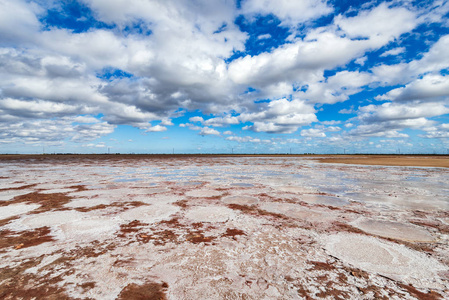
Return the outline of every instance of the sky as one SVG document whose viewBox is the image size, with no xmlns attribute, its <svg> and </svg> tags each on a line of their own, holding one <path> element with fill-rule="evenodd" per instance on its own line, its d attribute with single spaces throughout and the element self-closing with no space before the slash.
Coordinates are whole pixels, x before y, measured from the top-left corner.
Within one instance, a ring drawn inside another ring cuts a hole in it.
<svg viewBox="0 0 449 300">
<path fill-rule="evenodd" d="M 437 0 L 348 1 L 336 0 L 88 0 L 0 0 L 0 153 L 308 153 L 449 153 L 449 1 Z"/>
</svg>

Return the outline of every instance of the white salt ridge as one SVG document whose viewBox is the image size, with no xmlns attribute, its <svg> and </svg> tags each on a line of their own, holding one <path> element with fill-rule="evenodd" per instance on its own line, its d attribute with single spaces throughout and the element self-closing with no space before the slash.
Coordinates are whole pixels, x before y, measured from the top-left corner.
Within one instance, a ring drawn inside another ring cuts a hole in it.
<svg viewBox="0 0 449 300">
<path fill-rule="evenodd" d="M 15 225 L 23 226 L 29 229 L 39 228 L 40 227 L 47 226 L 51 227 L 60 225 L 77 220 L 81 219 L 86 215 L 80 212 L 74 211 L 57 211 L 53 212 L 48 212 L 42 213 L 35 215 L 27 216 L 17 222 L 12 223 Z"/>
<path fill-rule="evenodd" d="M 34 192 L 34 190 L 26 189 L 24 190 L 12 190 L 0 191 L 0 201 L 9 201 L 13 199 L 15 197 L 27 194 Z"/>
<path fill-rule="evenodd" d="M 66 189 L 67 188 L 67 184 L 65 183 L 40 183 L 34 187 L 35 189 L 50 190 Z M 70 191 L 73 191 L 75 189 L 70 189 Z"/>
<path fill-rule="evenodd" d="M 260 207 L 263 210 L 273 213 L 281 214 L 291 218 L 309 221 L 317 221 L 321 222 L 326 221 L 329 219 L 321 213 L 317 212 L 301 206 L 299 204 L 289 203 L 267 202 L 261 204 Z"/>
<path fill-rule="evenodd" d="M 130 198 L 129 195 L 130 193 L 128 189 L 124 189 L 120 188 L 122 189 L 112 189 L 92 190 L 88 190 L 70 193 L 69 192 L 68 196 L 78 198 L 85 198 L 96 199 L 94 198 L 108 199 L 113 202 L 116 201 L 122 201 L 126 200 Z"/>
<path fill-rule="evenodd" d="M 448 271 L 449 269 L 435 259 L 427 256 L 423 253 L 412 250 L 404 246 L 385 241 L 381 241 L 377 238 L 355 234 L 340 233 L 328 236 L 323 238 L 324 246 L 328 253 L 340 259 L 346 263 L 371 273 L 376 273 L 412 284 L 417 287 L 425 288 L 432 287 L 439 287 L 440 283 L 435 281 L 439 272 Z"/>
<path fill-rule="evenodd" d="M 249 196 L 242 195 L 234 196 L 225 197 L 222 201 L 227 204 L 250 205 L 256 204 L 259 200 L 257 198 Z"/>
<path fill-rule="evenodd" d="M 304 195 L 300 198 L 301 200 L 309 203 L 320 204 L 330 206 L 337 206 L 337 207 L 346 205 L 350 203 L 350 202 L 344 199 L 336 197 L 321 195 L 317 195 L 307 194 L 309 195 Z"/>
<path fill-rule="evenodd" d="M 0 180 L 0 189 L 10 189 L 21 188 L 21 187 L 29 185 L 31 183 L 24 183 L 29 181 L 21 182 L 15 182 L 15 179 L 9 179 L 7 180 Z"/>
<path fill-rule="evenodd" d="M 7 206 L 1 207 L 0 212 L 0 219 L 6 219 L 15 216 L 23 214 L 25 214 L 40 207 L 40 205 L 38 204 L 12 204 Z"/>
<path fill-rule="evenodd" d="M 80 198 L 78 199 L 73 199 L 68 203 L 67 203 L 63 206 L 72 208 L 87 207 L 92 207 L 104 204 L 104 205 L 108 205 L 111 204 L 111 199 L 97 198 L 90 199 L 86 198 Z"/>
<path fill-rule="evenodd" d="M 162 193 L 167 192 L 168 189 L 166 188 L 134 188 L 128 190 L 128 194 L 137 195 L 150 195 Z"/>
<path fill-rule="evenodd" d="M 57 189 L 51 189 L 39 191 L 39 193 L 44 194 L 61 193 L 68 193 L 73 192 L 76 190 L 72 188 L 59 188 Z"/>
<path fill-rule="evenodd" d="M 185 215 L 185 217 L 195 222 L 207 222 L 211 223 L 220 222 L 225 222 L 231 219 L 233 219 L 237 216 L 233 210 L 226 207 L 216 206 L 200 206 L 189 209 Z"/>
<path fill-rule="evenodd" d="M 79 240 L 83 240 L 84 242 L 96 240 L 102 240 L 113 235 L 113 234 L 119 230 L 120 221 L 116 218 L 104 217 L 96 216 L 92 216 L 88 218 L 78 219 L 57 226 L 62 233 L 62 237 L 58 234 L 56 235 L 59 239 L 72 240 L 78 241 Z"/>
<path fill-rule="evenodd" d="M 155 223 L 167 219 L 174 214 L 178 212 L 180 208 L 176 206 L 167 204 L 163 205 L 159 204 L 154 204 L 156 205 L 142 206 L 126 210 L 119 215 L 120 218 L 126 221 L 131 221 L 138 220 L 144 223 Z"/>
<path fill-rule="evenodd" d="M 188 191 L 186 194 L 187 196 L 200 198 L 204 197 L 204 198 L 221 196 L 222 194 L 222 192 L 214 190 L 191 190 L 193 191 Z"/>
<path fill-rule="evenodd" d="M 317 193 L 318 191 L 318 190 L 313 188 L 301 186 L 282 186 L 275 188 L 278 190 L 289 193 L 302 194 L 310 194 Z"/>
<path fill-rule="evenodd" d="M 415 225 L 390 221 L 378 220 L 364 219 L 360 219 L 350 224 L 368 233 L 384 237 L 402 240 L 406 241 L 427 242 L 432 242 L 436 239 L 425 229 L 421 227 Z"/>
</svg>

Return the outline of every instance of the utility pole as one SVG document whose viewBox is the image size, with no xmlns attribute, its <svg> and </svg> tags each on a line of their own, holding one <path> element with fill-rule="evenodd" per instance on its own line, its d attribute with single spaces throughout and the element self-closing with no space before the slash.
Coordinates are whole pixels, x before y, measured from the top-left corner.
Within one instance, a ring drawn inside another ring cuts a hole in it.
<svg viewBox="0 0 449 300">
<path fill-rule="evenodd" d="M 110 148 L 108 146 L 108 154 L 110 154 Z"/>
<path fill-rule="evenodd" d="M 173 152 L 172 152 L 174 156 L 174 147 L 173 149 Z"/>
</svg>

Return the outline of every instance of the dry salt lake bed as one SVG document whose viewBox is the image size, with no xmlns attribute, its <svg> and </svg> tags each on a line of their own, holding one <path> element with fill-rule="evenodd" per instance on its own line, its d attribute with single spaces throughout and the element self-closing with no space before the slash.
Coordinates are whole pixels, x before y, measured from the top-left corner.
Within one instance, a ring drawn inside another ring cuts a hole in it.
<svg viewBox="0 0 449 300">
<path fill-rule="evenodd" d="M 341 164 L 320 162 L 319 157 L 269 156 L 123 156 L 119 155 L 89 156 L 4 156 L 0 161 L 0 299 L 321 299 L 449 299 L 449 168 L 425 167 Z M 440 161 L 447 163 L 447 157 Z"/>
</svg>

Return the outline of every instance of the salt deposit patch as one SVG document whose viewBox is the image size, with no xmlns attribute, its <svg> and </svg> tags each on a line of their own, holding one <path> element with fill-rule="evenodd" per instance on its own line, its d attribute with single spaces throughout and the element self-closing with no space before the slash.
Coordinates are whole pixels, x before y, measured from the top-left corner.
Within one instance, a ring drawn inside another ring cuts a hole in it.
<svg viewBox="0 0 449 300">
<path fill-rule="evenodd" d="M 30 229 L 35 228 L 46 226 L 55 226 L 63 224 L 77 220 L 83 218 L 84 214 L 76 211 L 57 211 L 53 212 L 40 213 L 36 215 L 28 216 L 20 220 L 20 225 L 23 225 Z"/>
<path fill-rule="evenodd" d="M 66 239 L 82 240 L 85 242 L 87 241 L 100 240 L 112 235 L 119 229 L 119 222 L 116 218 L 96 217 L 90 217 L 88 218 L 80 219 L 67 223 L 63 224 L 59 226 L 63 236 Z"/>
<path fill-rule="evenodd" d="M 230 219 L 234 219 L 236 215 L 233 210 L 226 207 L 214 206 L 209 206 L 205 207 L 196 207 L 191 209 L 186 213 L 185 217 L 195 222 L 207 222 L 211 223 L 218 222 L 225 222 Z"/>
<path fill-rule="evenodd" d="M 34 187 L 37 189 L 47 190 L 64 189 L 66 188 L 66 185 L 63 183 L 41 183 Z M 73 192 L 73 189 L 72 190 Z"/>
<path fill-rule="evenodd" d="M 69 194 L 69 196 L 74 197 L 87 197 L 89 198 L 97 196 L 107 191 L 101 190 L 83 190 L 85 191 L 74 192 Z"/>
<path fill-rule="evenodd" d="M 72 201 L 64 205 L 66 207 L 74 208 L 83 207 L 92 207 L 100 205 L 109 205 L 111 202 L 111 200 L 102 198 L 97 198 L 89 199 L 85 198 L 82 198 L 78 199 L 72 199 Z"/>
<path fill-rule="evenodd" d="M 0 201 L 7 201 L 11 200 L 15 197 L 23 195 L 34 192 L 34 190 L 31 190 L 27 189 L 25 190 L 12 190 L 0 191 Z"/>
<path fill-rule="evenodd" d="M 136 194 L 138 195 L 133 195 L 127 200 L 132 201 L 137 201 L 142 202 L 148 204 L 156 204 L 154 205 L 161 204 L 170 204 L 183 199 L 176 195 L 166 194 L 157 195 L 157 196 L 142 195 Z"/>
<path fill-rule="evenodd" d="M 349 204 L 349 201 L 346 200 L 341 198 L 329 196 L 315 195 L 305 195 L 301 197 L 301 200 L 306 201 L 304 202 L 319 204 L 331 206 L 343 206 Z"/>
<path fill-rule="evenodd" d="M 201 197 L 216 197 L 221 195 L 223 194 L 219 191 L 213 190 L 192 190 L 194 191 L 189 191 L 185 194 L 188 196 L 192 197 L 196 197 L 200 198 Z"/>
<path fill-rule="evenodd" d="M 399 223 L 393 221 L 375 220 L 365 219 L 361 219 L 357 221 L 350 224 L 368 233 L 378 235 L 384 237 L 402 240 L 406 241 L 429 242 L 435 241 L 430 233 L 423 228 L 410 224 Z"/>
<path fill-rule="evenodd" d="M 3 207 L 1 207 L 0 212 L 0 219 L 5 219 L 22 214 L 28 213 L 29 212 L 41 206 L 38 204 L 13 204 Z"/>
<path fill-rule="evenodd" d="M 310 221 L 327 221 L 328 219 L 322 214 L 303 207 L 297 204 L 289 203 L 267 202 L 260 205 L 261 209 L 270 212 L 284 215 L 292 218 L 305 220 Z"/>
<path fill-rule="evenodd" d="M 108 190 L 88 190 L 70 193 L 71 194 L 67 194 L 72 197 L 83 198 L 93 198 L 97 197 L 111 199 L 120 199 L 124 197 L 126 197 L 130 190 L 126 189 L 110 189 Z"/>
<path fill-rule="evenodd" d="M 127 210 L 119 215 L 120 218 L 126 221 L 130 221 L 137 220 L 141 221 L 145 223 L 153 223 L 161 221 L 167 219 L 172 215 L 178 212 L 180 208 L 176 206 L 168 204 L 156 204 L 154 205 L 146 206 L 142 206 Z"/>
<path fill-rule="evenodd" d="M 44 194 L 61 193 L 68 193 L 73 192 L 76 190 L 72 188 L 61 188 L 59 189 L 52 189 L 39 191 L 39 193 Z"/>
<path fill-rule="evenodd" d="M 366 271 L 380 274 L 397 280 L 401 280 L 419 287 L 425 287 L 434 286 L 435 282 L 439 272 L 447 271 L 449 269 L 436 260 L 421 253 L 410 249 L 405 246 L 383 241 L 373 237 L 353 234 L 341 233 L 336 234 L 324 237 L 324 242 L 325 248 L 329 254 L 338 258 L 349 264 Z"/>
<path fill-rule="evenodd" d="M 147 188 L 143 189 L 133 189 L 129 190 L 129 194 L 138 195 L 150 195 L 162 193 L 167 192 L 168 189 L 166 188 Z"/>
<path fill-rule="evenodd" d="M 254 197 L 239 195 L 240 196 L 235 196 L 225 197 L 222 201 L 227 204 L 233 204 L 246 205 L 250 205 L 254 204 L 258 202 L 258 199 Z"/>
<path fill-rule="evenodd" d="M 300 194 L 311 194 L 319 192 L 316 189 L 307 187 L 299 186 L 280 186 L 282 187 L 278 187 L 277 189 L 284 192 Z"/>
<path fill-rule="evenodd" d="M 379 194 L 357 193 L 346 193 L 345 195 L 351 199 L 358 202 L 367 203 L 374 203 L 385 204 L 391 206 L 396 206 L 402 209 L 423 210 L 427 211 L 444 210 L 449 210 L 449 202 L 444 199 L 435 198 L 434 196 L 418 195 L 408 195 L 401 194 L 397 195 Z"/>
<path fill-rule="evenodd" d="M 0 188 L 8 189 L 12 189 L 21 188 L 27 185 L 29 185 L 24 182 L 15 182 L 15 179 L 11 179 L 13 180 L 9 180 L 0 182 Z"/>
</svg>

